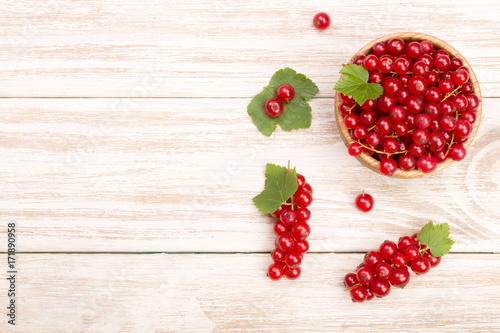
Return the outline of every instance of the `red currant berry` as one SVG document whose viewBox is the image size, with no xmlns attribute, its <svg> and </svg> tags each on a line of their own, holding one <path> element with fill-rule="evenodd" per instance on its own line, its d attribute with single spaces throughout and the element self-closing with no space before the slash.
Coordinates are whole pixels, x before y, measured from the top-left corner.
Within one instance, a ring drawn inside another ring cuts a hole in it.
<svg viewBox="0 0 500 333">
<path fill-rule="evenodd" d="M 350 290 L 350 295 L 353 302 L 355 302 L 359 303 L 364 302 L 367 298 L 367 289 L 364 287 L 360 286 L 356 286 Z"/>
<path fill-rule="evenodd" d="M 383 73 L 388 73 L 392 71 L 394 67 L 394 63 L 392 59 L 388 57 L 385 57 L 380 59 L 378 65 L 378 69 Z"/>
<path fill-rule="evenodd" d="M 462 119 L 458 119 L 455 129 L 453 131 L 456 137 L 461 137 L 466 138 L 470 135 L 471 131 L 471 124 L 466 120 Z"/>
<path fill-rule="evenodd" d="M 463 94 L 473 93 L 471 92 L 473 92 L 473 87 L 471 83 L 469 82 L 465 83 L 460 89 Z"/>
<path fill-rule="evenodd" d="M 471 124 L 473 124 L 475 122 L 476 118 L 476 114 L 472 111 L 465 111 L 460 114 L 460 119 L 463 119 L 467 121 Z"/>
<path fill-rule="evenodd" d="M 430 134 L 427 130 L 418 128 L 412 133 L 412 138 L 414 143 L 418 143 L 424 145 L 428 142 L 430 138 Z"/>
<path fill-rule="evenodd" d="M 306 208 L 307 207 L 312 203 L 312 198 L 313 200 L 311 193 L 308 192 L 303 189 L 299 190 L 295 193 L 294 198 L 295 203 L 300 207 Z"/>
<path fill-rule="evenodd" d="M 429 102 L 439 102 L 443 98 L 443 94 L 441 90 L 437 87 L 429 87 L 425 94 L 425 99 Z"/>
<path fill-rule="evenodd" d="M 420 61 L 424 62 L 429 69 L 433 67 L 434 63 L 433 57 L 428 54 L 424 54 L 418 58 L 418 61 Z"/>
<path fill-rule="evenodd" d="M 287 267 L 294 268 L 300 266 L 302 258 L 300 254 L 296 252 L 292 251 L 289 251 L 285 256 L 285 257 L 284 261 Z"/>
<path fill-rule="evenodd" d="M 277 117 L 283 113 L 284 107 L 281 101 L 277 98 L 271 98 L 266 101 L 265 106 L 265 110 L 268 115 L 273 118 Z"/>
<path fill-rule="evenodd" d="M 307 240 L 299 240 L 301 241 L 297 241 L 294 246 L 294 251 L 300 254 L 302 254 L 306 253 L 309 249 L 309 244 Z"/>
<path fill-rule="evenodd" d="M 393 286 L 398 287 L 404 288 L 408 283 L 410 280 L 410 275 L 407 268 L 405 267 L 400 267 L 393 270 L 391 276 L 389 277 L 389 281 Z"/>
<path fill-rule="evenodd" d="M 344 102 L 340 104 L 339 109 L 339 110 L 343 116 L 345 116 L 351 113 L 353 106 L 353 104 Z"/>
<path fill-rule="evenodd" d="M 427 82 L 424 77 L 420 76 L 415 76 L 411 78 L 409 82 L 408 87 L 411 93 L 418 96 L 423 95 L 427 90 L 428 86 Z"/>
<path fill-rule="evenodd" d="M 422 156 L 425 152 L 425 148 L 423 144 L 418 143 L 414 143 L 410 145 L 409 151 L 414 157 L 418 158 Z"/>
<path fill-rule="evenodd" d="M 406 153 L 408 154 L 405 154 L 401 155 L 398 161 L 398 164 L 401 169 L 405 171 L 409 171 L 413 170 L 416 166 L 416 159 L 413 155 Z"/>
<path fill-rule="evenodd" d="M 406 52 L 410 57 L 415 59 L 420 57 L 423 53 L 423 49 L 420 43 L 415 41 L 414 41 L 412 42 L 411 42 L 407 45 Z"/>
<path fill-rule="evenodd" d="M 363 62 L 363 66 L 369 71 L 375 71 L 378 67 L 379 60 L 377 56 L 373 54 L 369 54 L 371 55 L 366 56 Z"/>
<path fill-rule="evenodd" d="M 374 298 L 375 296 L 369 289 L 368 287 L 367 292 L 367 296 L 366 300 L 368 301 Z"/>
<path fill-rule="evenodd" d="M 432 157 L 433 155 L 436 159 L 438 163 L 441 163 L 445 161 L 448 157 L 445 150 L 443 150 L 439 151 L 433 152 Z"/>
<path fill-rule="evenodd" d="M 361 125 L 362 125 L 368 128 L 374 126 L 377 118 L 375 111 L 364 111 L 360 113 L 359 118 Z"/>
<path fill-rule="evenodd" d="M 339 93 L 339 96 L 343 102 L 352 104 L 354 103 L 354 99 L 353 96 L 349 95 L 344 95 L 343 93 Z"/>
<path fill-rule="evenodd" d="M 402 136 L 403 136 L 407 133 L 409 129 L 407 124 L 405 122 L 401 121 L 396 121 L 394 124 L 394 129 L 397 135 L 401 137 Z"/>
<path fill-rule="evenodd" d="M 386 54 L 387 50 L 386 44 L 382 42 L 378 42 L 373 45 L 372 50 L 373 53 L 378 56 L 382 56 L 382 55 Z"/>
<path fill-rule="evenodd" d="M 313 190 L 311 185 L 308 183 L 305 184 L 303 189 L 307 192 L 308 192 L 312 195 L 313 194 Z"/>
<path fill-rule="evenodd" d="M 389 54 L 395 57 L 400 55 L 404 53 L 406 48 L 405 42 L 402 39 L 398 38 L 391 38 L 387 43 L 387 50 Z"/>
<path fill-rule="evenodd" d="M 454 89 L 454 83 L 451 81 L 442 79 L 441 81 L 440 79 L 438 86 L 440 90 L 444 93 L 449 93 L 453 91 Z"/>
<path fill-rule="evenodd" d="M 301 268 L 299 267 L 294 268 L 286 267 L 284 271 L 284 275 L 287 279 L 291 280 L 295 280 L 299 278 L 301 274 Z"/>
<path fill-rule="evenodd" d="M 384 94 L 380 96 L 380 100 L 378 104 L 379 109 L 384 112 L 390 112 L 390 109 L 397 104 L 394 96 L 390 96 L 386 94 Z"/>
<path fill-rule="evenodd" d="M 365 255 L 364 260 L 364 264 L 368 267 L 372 269 L 374 269 L 382 262 L 382 258 L 378 252 L 376 251 L 370 251 Z"/>
<path fill-rule="evenodd" d="M 440 151 L 445 147 L 446 141 L 442 133 L 440 132 L 432 132 L 430 135 L 429 142 L 428 146 L 429 150 L 433 152 Z"/>
<path fill-rule="evenodd" d="M 451 65 L 449 69 L 452 71 L 454 71 L 460 67 L 464 66 L 463 65 L 463 61 L 458 58 L 454 58 L 452 59 L 451 60 Z"/>
<path fill-rule="evenodd" d="M 385 241 L 380 245 L 379 252 L 381 256 L 384 260 L 390 260 L 398 251 L 397 245 L 394 242 L 390 241 Z"/>
<path fill-rule="evenodd" d="M 318 13 L 314 16 L 313 21 L 314 26 L 318 29 L 321 30 L 327 29 L 330 25 L 331 21 L 330 17 L 327 13 L 321 12 L 319 13 Z"/>
<path fill-rule="evenodd" d="M 405 256 L 408 260 L 412 260 L 416 259 L 419 255 L 419 250 L 417 246 L 413 245 L 408 247 L 405 250 Z"/>
<path fill-rule="evenodd" d="M 466 97 L 468 102 L 467 111 L 474 111 L 478 109 L 479 105 L 479 100 L 477 96 L 474 94 L 470 93 L 464 96 Z"/>
<path fill-rule="evenodd" d="M 360 144 L 356 142 L 355 143 L 351 143 L 348 148 L 348 151 L 349 155 L 356 157 L 360 155 L 363 151 L 363 150 Z"/>
<path fill-rule="evenodd" d="M 374 205 L 374 201 L 372 196 L 370 194 L 364 193 L 359 195 L 358 195 L 355 200 L 356 207 L 361 211 L 364 212 L 368 212 L 372 209 Z"/>
<path fill-rule="evenodd" d="M 425 103 L 424 102 L 423 98 L 420 96 L 413 95 L 409 96 L 406 103 L 407 111 L 413 114 L 417 114 L 421 112 L 424 108 Z"/>
<path fill-rule="evenodd" d="M 283 234 L 279 236 L 276 239 L 275 243 L 276 247 L 286 252 L 286 251 L 292 250 L 295 244 L 294 240 L 292 236 L 287 234 Z"/>
<path fill-rule="evenodd" d="M 453 145 L 452 145 L 449 151 L 449 156 L 452 160 L 457 161 L 463 160 L 466 156 L 466 150 L 464 146 L 462 144 L 458 143 Z"/>
<path fill-rule="evenodd" d="M 391 133 L 393 128 L 393 124 L 392 119 L 386 116 L 384 116 L 379 118 L 376 124 L 376 128 L 377 132 L 381 134 L 383 136 L 387 135 Z"/>
<path fill-rule="evenodd" d="M 431 124 L 431 118 L 428 114 L 424 113 L 420 113 L 422 114 L 418 114 L 415 119 L 415 125 L 420 129 L 427 129 Z"/>
<path fill-rule="evenodd" d="M 410 62 L 407 60 L 403 58 L 399 58 L 395 60 L 394 65 L 394 71 L 398 74 L 402 75 L 407 73 L 410 69 Z"/>
<path fill-rule="evenodd" d="M 297 208 L 295 212 L 296 213 L 297 221 L 300 222 L 304 222 L 308 221 L 311 215 L 311 213 L 309 209 L 305 208 Z M 305 187 L 305 184 L 304 185 Z"/>
<path fill-rule="evenodd" d="M 398 250 L 403 253 L 406 249 L 414 244 L 413 240 L 408 236 L 404 236 L 400 238 L 398 242 Z"/>
<path fill-rule="evenodd" d="M 391 265 L 385 262 L 381 262 L 375 269 L 375 275 L 380 279 L 388 279 L 391 274 L 392 270 Z"/>
<path fill-rule="evenodd" d="M 437 162 L 436 158 L 429 154 L 422 156 L 417 160 L 417 168 L 421 171 L 425 173 L 430 173 L 434 171 L 437 167 Z"/>
<path fill-rule="evenodd" d="M 352 130 L 356 128 L 359 124 L 359 118 L 356 114 L 350 113 L 344 117 L 344 123 L 346 127 L 347 128 Z"/>
<path fill-rule="evenodd" d="M 449 116 L 445 116 L 441 117 L 440 121 L 440 125 L 443 130 L 448 131 L 453 131 L 455 128 L 457 124 L 457 119 L 456 121 L 455 117 L 448 115 Z"/>
<path fill-rule="evenodd" d="M 451 61 L 449 57 L 445 55 L 441 55 L 435 58 L 434 64 L 437 69 L 443 71 L 445 71 L 449 69 L 451 65 Z"/>
<path fill-rule="evenodd" d="M 366 142 L 369 146 L 374 147 L 374 148 L 379 146 L 380 144 L 382 139 L 382 135 L 380 133 L 374 132 L 370 132 L 367 136 L 366 138 Z"/>
<path fill-rule="evenodd" d="M 403 253 L 399 252 L 394 255 L 395 256 L 391 259 L 391 263 L 396 267 L 403 267 L 407 265 L 407 259 Z"/>
<path fill-rule="evenodd" d="M 422 256 L 428 260 L 432 268 L 438 266 L 441 261 L 441 257 L 435 257 L 431 254 L 430 250 L 427 250 Z"/>
<path fill-rule="evenodd" d="M 454 115 L 456 110 L 454 105 L 451 101 L 447 100 L 440 103 L 439 102 L 439 106 L 441 110 L 441 115 L 443 116 L 447 116 Z"/>
<path fill-rule="evenodd" d="M 429 86 L 432 86 L 438 83 L 440 79 L 440 75 L 437 72 L 431 71 L 427 73 L 426 72 L 425 77 L 427 81 Z"/>
<path fill-rule="evenodd" d="M 303 188 L 306 183 L 305 177 L 303 175 L 299 174 L 297 174 L 297 179 L 298 189 L 299 189 Z"/>
<path fill-rule="evenodd" d="M 459 68 L 453 72 L 451 79 L 455 85 L 462 85 L 466 83 L 467 82 L 469 78 L 469 74 L 467 70 L 462 67 Z"/>
<path fill-rule="evenodd" d="M 411 266 L 412 271 L 418 274 L 426 274 L 430 269 L 431 268 L 429 260 L 421 256 L 420 256 L 415 259 L 411 261 L 410 268 Z"/>
<path fill-rule="evenodd" d="M 402 85 L 401 83 L 397 78 L 389 77 L 389 79 L 385 80 L 383 87 L 385 94 L 389 95 L 390 96 L 394 96 L 398 94 L 401 90 L 403 86 Z"/>
<path fill-rule="evenodd" d="M 397 162 L 392 158 L 385 158 L 380 161 L 379 168 L 380 173 L 383 175 L 389 176 L 393 174 L 397 170 L 398 166 Z"/>
<path fill-rule="evenodd" d="M 354 138 L 360 140 L 365 139 L 368 133 L 367 127 L 363 125 L 359 125 L 354 129 L 353 134 Z"/>
<path fill-rule="evenodd" d="M 359 55 L 353 62 L 353 64 L 360 66 L 362 66 L 365 58 L 367 56 L 363 55 Z"/>
<path fill-rule="evenodd" d="M 399 148 L 399 143 L 396 139 L 392 138 L 386 138 L 383 143 L 382 146 L 384 151 L 391 154 L 396 152 Z"/>
<path fill-rule="evenodd" d="M 284 275 L 284 271 L 283 264 L 279 263 L 274 263 L 269 266 L 267 274 L 270 279 L 274 281 L 280 280 L 283 276 Z"/>
<path fill-rule="evenodd" d="M 281 223 L 282 221 L 285 225 L 289 226 L 295 223 L 296 221 L 296 212 L 290 209 L 286 209 L 281 213 L 280 217 Z"/>
<path fill-rule="evenodd" d="M 298 222 L 293 225 L 291 231 L 292 236 L 298 241 L 304 240 L 309 236 L 310 232 L 310 226 L 305 222 Z"/>
<path fill-rule="evenodd" d="M 433 45 L 430 41 L 426 40 L 422 41 L 420 43 L 422 47 L 424 55 L 425 54 L 431 54 L 433 50 Z"/>
<path fill-rule="evenodd" d="M 283 102 L 289 102 L 293 99 L 295 95 L 295 91 L 293 87 L 291 85 L 287 84 L 282 84 L 277 90 L 277 97 Z"/>
<path fill-rule="evenodd" d="M 359 283 L 357 277 L 355 273 L 348 273 L 344 278 L 344 286 L 347 288 L 349 288 Z"/>
<path fill-rule="evenodd" d="M 369 289 L 375 296 L 379 297 L 383 297 L 387 296 L 390 292 L 391 288 L 391 286 L 388 280 L 379 279 L 375 279 Z"/>
<path fill-rule="evenodd" d="M 406 115 L 406 111 L 402 106 L 398 105 L 395 106 L 390 109 L 390 118 L 394 121 L 401 121 L 405 119 Z"/>
<path fill-rule="evenodd" d="M 442 49 L 438 50 L 432 53 L 433 58 L 436 59 L 438 56 L 443 55 L 449 56 L 448 52 Z"/>
<path fill-rule="evenodd" d="M 288 208 L 288 205 L 283 205 L 279 207 L 275 212 L 271 213 L 271 216 L 275 218 L 278 218 L 279 219 L 283 210 Z"/>
<path fill-rule="evenodd" d="M 360 106 L 362 110 L 369 111 L 374 110 L 377 105 L 377 104 L 376 100 L 368 99 Z"/>
<path fill-rule="evenodd" d="M 425 77 L 429 72 L 429 68 L 425 62 L 423 61 L 418 61 L 414 63 L 411 69 L 414 76 L 418 76 Z"/>
<path fill-rule="evenodd" d="M 429 102 L 425 107 L 425 113 L 430 116 L 431 119 L 438 119 L 441 113 L 441 108 L 438 103 L 434 102 Z"/>
<path fill-rule="evenodd" d="M 286 234 L 290 231 L 287 225 L 284 223 L 280 221 L 277 221 L 274 225 L 274 232 L 277 236 L 281 235 Z"/>
<path fill-rule="evenodd" d="M 382 82 L 383 78 L 384 77 L 382 73 L 377 71 L 375 71 L 370 73 L 369 80 L 370 82 L 380 84 Z"/>
<path fill-rule="evenodd" d="M 362 267 L 357 270 L 356 275 L 359 282 L 363 285 L 367 285 L 371 283 L 373 281 L 374 277 L 374 273 L 370 268 L 366 267 Z"/>
<path fill-rule="evenodd" d="M 286 254 L 286 252 L 279 249 L 276 249 L 271 252 L 271 256 L 274 262 L 279 263 L 283 262 Z"/>
<path fill-rule="evenodd" d="M 418 248 L 422 248 L 423 247 L 419 240 L 418 239 L 418 233 L 416 233 L 411 236 L 413 237 L 411 237 L 414 243 Z M 413 260 L 409 258 L 407 258 L 410 260 Z"/>
<path fill-rule="evenodd" d="M 458 95 L 453 97 L 452 102 L 455 107 L 455 109 L 459 112 L 466 110 L 468 106 L 468 102 L 467 98 L 463 95 Z"/>
</svg>

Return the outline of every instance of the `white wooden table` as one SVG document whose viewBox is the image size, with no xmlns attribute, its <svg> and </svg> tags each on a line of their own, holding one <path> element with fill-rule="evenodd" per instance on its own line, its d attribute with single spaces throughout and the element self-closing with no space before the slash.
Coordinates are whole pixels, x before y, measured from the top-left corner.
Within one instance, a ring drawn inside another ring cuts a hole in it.
<svg viewBox="0 0 500 333">
<path fill-rule="evenodd" d="M 280 331 L 419 332 L 491 332 L 500 330 L 500 33 L 500 2 L 496 1 L 330 1 L 140 1 L 136 0 L 90 1 L 5 1 L 1 3 L 0 38 L 0 137 L 0 289 L 0 332 L 141 332 Z M 483 95 L 483 118 L 479 133 L 465 160 L 434 176 L 410 181 L 377 176 L 348 155 L 334 124 L 333 89 L 341 64 L 368 41 L 399 30 L 432 34 L 450 43 L 468 59 L 479 79 Z M 361 262 L 363 254 L 384 240 L 414 233 L 429 220 L 450 223 L 455 246 L 439 267 L 422 277 L 414 277 L 405 290 L 393 290 L 387 298 L 354 305 L 343 288 L 341 279 Z M 265 163 L 286 164 L 288 158 L 313 186 L 311 252 L 305 256 L 300 280 L 272 282 L 265 276 L 273 244 L 272 219 L 258 212 L 250 200 L 263 189 Z M 259 133 L 246 113 L 246 106 L 276 70 L 289 66 L 316 81 L 321 92 L 312 100 L 313 118 L 311 129 L 291 132 L 278 131 L 268 138 Z M 17 326 L 7 325 L 7 225 L 10 221 L 17 225 Z M 364 189 L 375 197 L 375 208 L 366 215 L 353 207 L 354 197 Z M 312 16 L 321 10 L 331 14 L 332 28 L 321 32 L 312 27 Z"/>
</svg>

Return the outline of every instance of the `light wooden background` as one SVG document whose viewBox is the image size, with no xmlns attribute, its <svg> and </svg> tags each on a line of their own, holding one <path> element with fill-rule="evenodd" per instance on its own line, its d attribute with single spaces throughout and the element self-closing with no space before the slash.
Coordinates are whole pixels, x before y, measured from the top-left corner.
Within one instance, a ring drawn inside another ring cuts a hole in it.
<svg viewBox="0 0 500 333">
<path fill-rule="evenodd" d="M 500 330 L 500 35 L 500 3 L 494 0 L 473 2 L 469 0 L 437 1 L 235 1 L 140 1 L 136 0 L 84 1 L 49 0 L 18 1 L 0 0 L 0 97 L 0 187 L 0 287 L 0 332 L 202 332 L 243 331 L 456 332 L 491 332 Z M 431 177 L 411 180 L 392 179 L 374 174 L 348 155 L 334 124 L 333 89 L 342 63 L 371 39 L 398 31 L 418 31 L 446 40 L 467 58 L 479 78 L 483 95 L 483 121 L 466 159 Z M 393 290 L 387 298 L 353 305 L 342 286 L 342 277 L 357 266 L 365 253 L 385 240 L 412 234 L 430 220 L 450 223 L 456 244 L 440 266 L 423 277 L 414 277 L 405 290 Z M 257 212 L 250 199 L 263 189 L 265 163 L 286 164 L 288 158 L 313 186 L 311 252 L 305 256 L 300 280 L 271 282 L 265 275 L 274 238 L 271 218 Z M 313 118 L 311 129 L 291 132 L 276 131 L 269 139 L 258 132 L 245 111 L 247 104 L 277 70 L 288 65 L 317 82 L 321 92 L 312 100 Z M 6 231 L 9 220 L 18 224 L 18 319 L 15 329 L 6 323 Z M 375 197 L 375 209 L 366 215 L 355 210 L 353 200 L 364 189 Z M 319 11 L 328 11 L 334 21 L 330 29 L 321 32 L 312 27 L 312 16 Z"/>
</svg>

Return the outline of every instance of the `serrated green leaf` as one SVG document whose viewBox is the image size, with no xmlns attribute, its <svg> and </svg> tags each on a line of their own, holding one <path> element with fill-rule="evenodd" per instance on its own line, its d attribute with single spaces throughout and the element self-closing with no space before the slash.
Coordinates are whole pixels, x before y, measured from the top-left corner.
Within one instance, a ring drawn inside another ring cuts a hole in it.
<svg viewBox="0 0 500 333">
<path fill-rule="evenodd" d="M 430 248 L 431 254 L 435 257 L 440 257 L 446 254 L 448 254 L 451 248 L 454 243 L 449 237 L 450 232 L 449 225 L 446 223 L 435 225 L 430 220 L 421 230 L 417 236 L 419 242 L 426 246 Z"/>
<path fill-rule="evenodd" d="M 369 72 L 362 66 L 352 64 L 343 67 L 339 72 L 343 75 L 333 89 L 347 95 L 352 95 L 355 101 L 361 106 L 367 99 L 377 99 L 383 93 L 383 89 L 380 84 L 372 83 L 368 83 Z"/>
<path fill-rule="evenodd" d="M 253 198 L 253 203 L 258 209 L 260 211 L 264 213 L 272 213 L 278 209 L 283 204 L 295 193 L 298 187 L 297 182 L 297 176 L 295 168 L 289 171 L 287 168 L 268 163 L 266 166 L 266 170 L 265 174 L 266 178 L 265 183 L 265 189 L 260 194 Z"/>
<path fill-rule="evenodd" d="M 253 98 L 247 108 L 247 112 L 252 118 L 253 122 L 264 135 L 270 136 L 279 124 L 284 131 L 289 131 L 302 128 L 309 128 L 311 125 L 311 108 L 306 101 L 312 98 L 318 91 L 318 87 L 309 79 L 305 75 L 298 73 L 294 70 L 289 68 L 285 68 L 278 71 L 273 75 L 268 86 L 259 94 Z M 264 108 L 265 102 L 270 98 L 276 97 L 276 89 L 283 84 L 289 84 L 295 89 L 295 96 L 293 100 L 288 103 L 284 103 L 284 111 L 279 117 L 273 118 L 267 115 Z"/>
</svg>

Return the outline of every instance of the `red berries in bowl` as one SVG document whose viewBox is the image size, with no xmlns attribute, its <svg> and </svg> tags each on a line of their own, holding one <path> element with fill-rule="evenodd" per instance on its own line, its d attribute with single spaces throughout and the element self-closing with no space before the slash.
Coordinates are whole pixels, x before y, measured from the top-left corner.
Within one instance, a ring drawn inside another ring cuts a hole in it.
<svg viewBox="0 0 500 333">
<path fill-rule="evenodd" d="M 477 80 L 467 61 L 450 45 L 432 36 L 415 33 L 397 33 L 380 38 L 363 47 L 349 63 L 362 66 L 367 73 L 367 83 L 380 85 L 384 92 L 375 99 L 361 100 L 362 105 L 355 102 L 356 92 L 349 95 L 336 92 L 336 119 L 342 138 L 348 147 L 348 153 L 376 172 L 398 178 L 417 178 L 442 170 L 454 162 L 464 159 L 477 131 L 481 117 L 481 94 Z"/>
<path fill-rule="evenodd" d="M 278 88 L 276 92 L 277 98 L 271 98 L 267 100 L 264 107 L 267 114 L 268 115 L 273 118 L 279 117 L 283 113 L 284 107 L 283 103 L 287 103 L 294 99 L 295 94 L 295 90 L 291 85 L 287 84 L 283 84 Z"/>
</svg>

